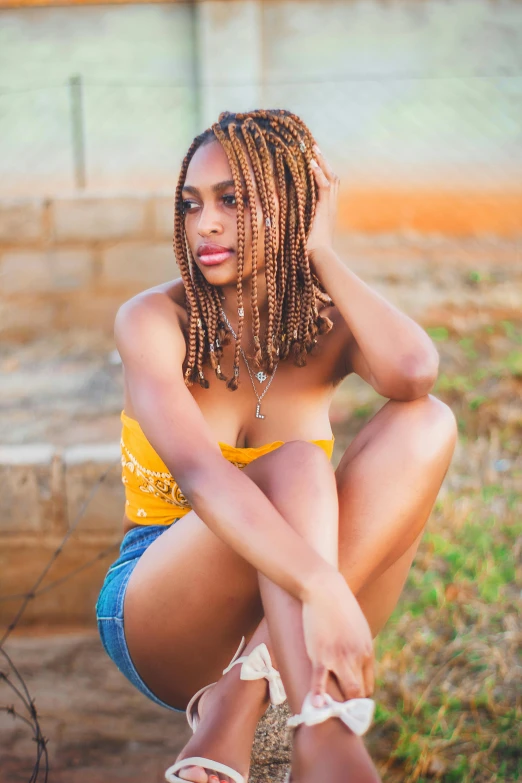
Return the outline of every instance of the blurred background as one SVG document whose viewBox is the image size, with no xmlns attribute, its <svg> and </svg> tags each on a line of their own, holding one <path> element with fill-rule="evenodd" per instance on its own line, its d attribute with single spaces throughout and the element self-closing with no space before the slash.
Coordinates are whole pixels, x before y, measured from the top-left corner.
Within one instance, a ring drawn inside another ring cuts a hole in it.
<svg viewBox="0 0 522 783">
<path fill-rule="evenodd" d="M 522 454 L 522 3 L 517 0 L 204 0 L 197 2 L 90 3 L 83 0 L 0 0 L 0 597 L 0 730 L 7 739 L 0 750 L 0 783 L 45 779 L 47 742 L 51 783 L 159 781 L 187 734 L 182 718 L 170 716 L 133 690 L 104 655 L 95 631 L 93 603 L 120 540 L 123 505 L 119 451 L 120 412 L 123 406 L 121 366 L 111 335 L 115 311 L 132 294 L 178 276 L 172 246 L 174 191 L 180 164 L 193 137 L 216 120 L 220 111 L 284 107 L 302 116 L 342 180 L 336 246 L 345 263 L 425 327 L 441 352 L 441 369 L 435 393 L 451 405 L 459 422 L 460 441 L 398 610 L 378 640 L 378 716 L 367 741 L 386 781 L 515 781 L 520 779 L 520 631 Z M 358 378 L 345 380 L 332 405 L 337 461 L 351 439 L 385 401 Z M 280 780 L 285 754 L 271 765 L 259 779 Z"/>
</svg>

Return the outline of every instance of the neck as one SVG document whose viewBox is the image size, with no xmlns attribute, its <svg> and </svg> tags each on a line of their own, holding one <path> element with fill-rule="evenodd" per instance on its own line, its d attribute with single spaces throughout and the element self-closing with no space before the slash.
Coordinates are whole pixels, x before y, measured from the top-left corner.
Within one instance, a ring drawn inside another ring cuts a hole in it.
<svg viewBox="0 0 522 783">
<path fill-rule="evenodd" d="M 239 320 L 237 300 L 237 292 L 236 287 L 222 287 L 223 297 L 221 301 L 221 305 L 236 334 Z M 252 334 L 252 313 L 251 290 L 251 280 L 243 281 L 243 307 L 244 311 L 243 326 L 243 342 L 249 344 L 250 340 L 248 336 Z M 264 334 L 268 317 L 268 297 L 264 275 L 258 275 L 258 282 L 257 299 L 260 321 L 260 338 Z"/>
</svg>

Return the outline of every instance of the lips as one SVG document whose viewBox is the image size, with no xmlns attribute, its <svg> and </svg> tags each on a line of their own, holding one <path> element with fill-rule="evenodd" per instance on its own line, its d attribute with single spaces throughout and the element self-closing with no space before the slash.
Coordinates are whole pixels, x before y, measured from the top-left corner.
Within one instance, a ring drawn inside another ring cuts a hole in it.
<svg viewBox="0 0 522 783">
<path fill-rule="evenodd" d="M 197 252 L 200 262 L 204 265 L 213 265 L 221 263 L 230 257 L 233 252 L 232 250 L 223 246 L 213 243 L 206 243 L 198 247 Z"/>
</svg>

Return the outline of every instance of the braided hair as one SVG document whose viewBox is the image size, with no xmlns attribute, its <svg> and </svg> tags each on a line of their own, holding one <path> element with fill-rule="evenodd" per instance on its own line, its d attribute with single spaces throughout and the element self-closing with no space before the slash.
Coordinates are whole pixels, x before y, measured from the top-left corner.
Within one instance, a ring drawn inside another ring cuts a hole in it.
<svg viewBox="0 0 522 783">
<path fill-rule="evenodd" d="M 251 300 L 255 366 L 272 374 L 276 362 L 292 357 L 296 365 L 305 366 L 306 357 L 317 341 L 316 336 L 332 329 L 332 321 L 319 313 L 318 305 L 333 304 L 331 299 L 310 267 L 306 246 L 315 213 L 317 193 L 311 163 L 314 138 L 302 119 L 286 110 L 258 110 L 242 113 L 221 112 L 217 122 L 194 139 L 183 161 L 175 194 L 174 249 L 184 286 L 189 319 L 187 352 L 184 364 L 185 383 L 189 386 L 196 382 L 205 388 L 209 386 L 204 367 L 209 365 L 219 379 L 225 381 L 230 391 L 238 388 L 240 350 L 244 318 L 243 295 L 243 276 L 245 241 L 245 217 L 243 208 L 237 210 L 238 251 L 237 304 L 239 317 L 234 352 L 233 375 L 230 379 L 223 374 L 220 363 L 224 347 L 234 339 L 221 314 L 221 290 L 209 284 L 195 263 L 185 233 L 182 191 L 190 162 L 198 148 L 213 141 L 221 143 L 229 162 L 235 187 L 236 204 L 242 204 L 242 180 L 245 185 L 252 211 L 257 191 L 262 206 L 265 255 L 265 270 L 268 298 L 268 321 L 265 335 L 261 337 L 257 287 L 257 262 L 258 228 L 254 212 L 252 216 L 252 261 Z M 279 243 L 277 243 L 275 186 L 279 200 Z M 254 181 L 250 175 L 249 161 L 254 173 Z"/>
</svg>

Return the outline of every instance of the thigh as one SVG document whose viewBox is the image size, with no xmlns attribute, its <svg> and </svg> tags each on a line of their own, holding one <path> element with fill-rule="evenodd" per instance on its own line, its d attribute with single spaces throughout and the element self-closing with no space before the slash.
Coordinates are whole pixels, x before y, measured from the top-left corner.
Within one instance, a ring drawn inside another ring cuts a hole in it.
<svg viewBox="0 0 522 783">
<path fill-rule="evenodd" d="M 193 511 L 176 522 L 143 553 L 130 578 L 124 600 L 124 620 L 125 636 L 130 656 L 139 674 L 151 691 L 161 700 L 182 709 L 192 694 L 205 684 L 218 678 L 236 650 L 242 635 L 250 635 L 263 615 L 258 586 L 257 572 L 209 529 Z"/>
<path fill-rule="evenodd" d="M 339 563 L 341 571 L 354 591 L 375 636 L 384 625 L 398 601 L 435 500 L 449 465 L 455 444 L 456 432 L 454 416 L 445 404 L 430 395 L 411 402 L 390 401 L 381 409 L 352 442 L 340 462 L 336 473 L 339 501 Z"/>
<path fill-rule="evenodd" d="M 367 619 L 374 639 L 382 629 L 389 619 L 397 605 L 408 576 L 413 561 L 422 537 L 422 533 L 405 553 L 401 556 L 379 576 L 369 581 L 357 594 L 357 599 L 361 608 Z"/>
<path fill-rule="evenodd" d="M 447 405 L 429 395 L 410 402 L 389 401 L 359 433 L 343 455 L 336 472 L 339 503 L 339 559 L 340 567 L 355 593 L 386 571 L 414 545 L 421 533 L 430 514 L 453 454 L 456 437 L 455 419 Z"/>
</svg>

